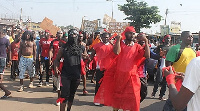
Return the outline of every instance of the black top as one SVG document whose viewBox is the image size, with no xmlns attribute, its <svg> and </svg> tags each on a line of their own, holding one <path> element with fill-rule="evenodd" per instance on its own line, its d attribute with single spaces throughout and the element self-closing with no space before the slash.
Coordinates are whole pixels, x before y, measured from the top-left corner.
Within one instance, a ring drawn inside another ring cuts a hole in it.
<svg viewBox="0 0 200 111">
<path fill-rule="evenodd" d="M 85 48 L 84 46 L 80 45 L 74 46 L 66 45 L 63 50 L 64 64 L 62 70 L 61 76 L 67 77 L 69 79 L 80 79 L 81 69 L 81 63 L 82 53 L 84 52 Z"/>
</svg>

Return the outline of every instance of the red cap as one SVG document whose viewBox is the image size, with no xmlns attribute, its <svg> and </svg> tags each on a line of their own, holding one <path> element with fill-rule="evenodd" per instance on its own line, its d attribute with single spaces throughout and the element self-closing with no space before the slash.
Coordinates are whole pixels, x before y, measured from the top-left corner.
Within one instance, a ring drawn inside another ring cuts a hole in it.
<svg viewBox="0 0 200 111">
<path fill-rule="evenodd" d="M 45 34 L 47 31 L 51 36 L 51 32 L 49 30 L 45 30 Z"/>
</svg>

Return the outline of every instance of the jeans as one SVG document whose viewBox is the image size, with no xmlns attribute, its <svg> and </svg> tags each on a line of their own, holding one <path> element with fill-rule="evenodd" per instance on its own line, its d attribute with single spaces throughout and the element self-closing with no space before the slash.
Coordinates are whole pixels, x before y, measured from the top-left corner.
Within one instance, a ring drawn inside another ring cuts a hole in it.
<svg viewBox="0 0 200 111">
<path fill-rule="evenodd" d="M 162 84 L 160 92 L 159 97 L 163 97 L 165 94 L 167 85 L 166 78 L 164 77 L 162 77 L 162 70 L 159 68 L 158 68 L 156 76 L 156 80 L 154 84 L 153 92 L 154 96 L 158 90 L 158 87 L 161 82 L 162 82 Z"/>
</svg>

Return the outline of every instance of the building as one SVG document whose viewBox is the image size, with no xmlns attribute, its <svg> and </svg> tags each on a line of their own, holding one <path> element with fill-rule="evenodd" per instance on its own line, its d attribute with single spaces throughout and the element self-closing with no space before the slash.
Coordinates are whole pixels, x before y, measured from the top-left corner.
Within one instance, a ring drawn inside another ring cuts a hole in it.
<svg viewBox="0 0 200 111">
<path fill-rule="evenodd" d="M 35 23 L 37 22 L 23 22 L 23 27 L 24 25 L 27 29 L 27 26 L 29 30 L 36 31 L 40 31 L 44 29 L 40 28 L 40 26 L 41 22 Z"/>
</svg>

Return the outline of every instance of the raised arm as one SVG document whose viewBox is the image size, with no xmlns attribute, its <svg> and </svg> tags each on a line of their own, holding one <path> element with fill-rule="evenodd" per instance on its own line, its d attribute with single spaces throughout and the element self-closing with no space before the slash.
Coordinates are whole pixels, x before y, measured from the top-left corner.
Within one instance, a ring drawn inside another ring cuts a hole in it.
<svg viewBox="0 0 200 111">
<path fill-rule="evenodd" d="M 116 42 L 113 49 L 113 51 L 117 56 L 121 51 L 120 43 L 121 37 L 122 36 L 117 35 L 116 38 Z"/>
<path fill-rule="evenodd" d="M 174 108 L 178 111 L 182 111 L 187 105 L 190 100 L 194 94 L 193 92 L 192 92 L 188 89 L 182 85 L 182 86 L 179 92 L 177 91 L 174 81 L 175 78 L 169 77 L 172 76 L 174 74 L 171 67 L 170 68 L 169 72 L 167 69 L 166 71 L 165 69 L 164 74 L 166 78 L 168 84 L 169 90 L 169 96 L 172 102 Z"/>
</svg>

